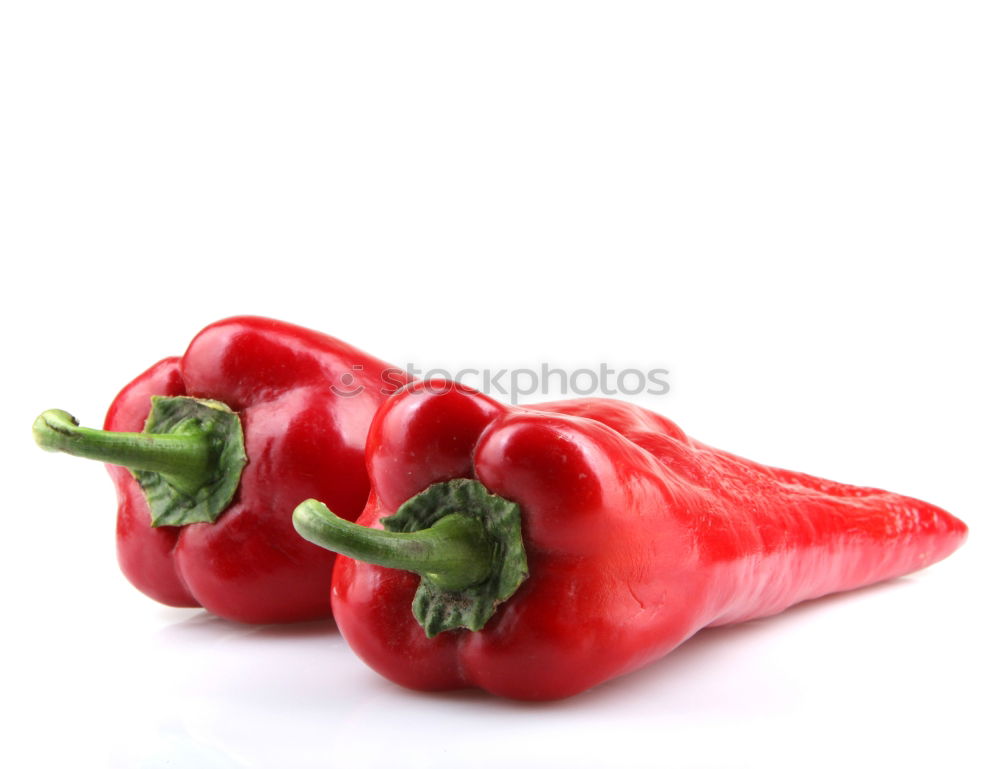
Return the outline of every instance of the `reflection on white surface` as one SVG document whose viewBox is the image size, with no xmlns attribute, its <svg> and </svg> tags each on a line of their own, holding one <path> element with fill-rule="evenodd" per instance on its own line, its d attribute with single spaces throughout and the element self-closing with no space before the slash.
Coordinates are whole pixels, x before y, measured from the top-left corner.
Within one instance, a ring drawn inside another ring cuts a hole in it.
<svg viewBox="0 0 1000 769">
<path fill-rule="evenodd" d="M 854 749 L 887 746 L 886 731 L 910 731 L 929 717 L 924 703 L 899 693 L 914 687 L 912 672 L 922 654 L 895 647 L 891 634 L 918 622 L 920 604 L 934 596 L 933 579 L 909 578 L 803 605 L 773 618 L 703 632 L 656 664 L 567 701 L 542 704 L 511 703 L 474 691 L 431 694 L 408 691 L 382 679 L 357 660 L 330 622 L 251 628 L 202 614 L 151 607 L 146 617 L 148 635 L 123 642 L 96 709 L 82 716 L 108 725 L 106 751 L 111 767 L 241 767 L 398 766 L 415 767 L 506 766 L 530 758 L 529 764 L 663 766 L 664 749 L 676 757 L 712 759 L 705 765 L 732 765 L 752 750 L 789 764 L 813 740 L 828 743 L 819 765 L 845 760 Z M 851 742 L 829 745 L 831 723 L 850 732 Z M 884 629 L 883 642 L 864 628 L 874 626 Z"/>
</svg>

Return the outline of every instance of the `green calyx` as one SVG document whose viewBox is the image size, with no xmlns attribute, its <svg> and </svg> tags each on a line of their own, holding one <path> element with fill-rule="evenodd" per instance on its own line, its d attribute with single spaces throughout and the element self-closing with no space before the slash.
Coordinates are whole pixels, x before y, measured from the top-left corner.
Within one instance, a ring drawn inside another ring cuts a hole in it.
<svg viewBox="0 0 1000 769">
<path fill-rule="evenodd" d="M 35 440 L 44 450 L 57 451 L 127 467 L 142 488 L 148 502 L 153 526 L 178 526 L 201 522 L 213 523 L 229 505 L 235 495 L 247 459 L 241 422 L 237 414 L 221 402 L 182 396 L 153 396 L 151 409 L 142 433 L 120 433 L 80 427 L 75 418 L 65 411 L 49 410 L 39 416 L 32 427 Z"/>
<path fill-rule="evenodd" d="M 422 577 L 412 603 L 413 614 L 429 638 L 452 629 L 481 630 L 503 602 L 511 597 L 528 575 L 527 560 L 521 536 L 520 509 L 515 503 L 490 493 L 482 483 L 468 479 L 457 479 L 431 486 L 402 504 L 394 515 L 382 519 L 384 531 L 353 524 L 332 514 L 326 506 L 315 500 L 303 501 L 293 513 L 293 524 L 306 540 L 361 561 L 414 572 Z"/>
</svg>

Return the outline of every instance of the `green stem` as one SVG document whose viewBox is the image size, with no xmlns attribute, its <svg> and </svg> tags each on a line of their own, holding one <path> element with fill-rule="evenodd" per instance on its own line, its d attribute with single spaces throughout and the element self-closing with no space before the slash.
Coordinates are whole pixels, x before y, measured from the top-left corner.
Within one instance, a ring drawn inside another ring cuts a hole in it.
<svg viewBox="0 0 1000 769">
<path fill-rule="evenodd" d="M 318 500 L 305 500 L 293 512 L 293 523 L 299 534 L 312 543 L 357 560 L 416 573 L 422 577 L 412 597 L 412 614 L 429 638 L 442 632 L 461 629 L 479 632 L 528 577 L 527 555 L 522 538 L 520 508 L 516 503 L 493 494 L 478 480 L 459 478 L 431 485 L 401 504 L 393 515 L 380 519 L 384 530 L 368 528 L 337 517 Z"/>
<path fill-rule="evenodd" d="M 167 477 L 176 488 L 193 492 L 211 481 L 218 474 L 217 455 L 209 435 L 193 422 L 189 429 L 171 433 L 131 433 L 106 431 L 81 427 L 75 418 L 65 411 L 53 409 L 44 412 L 35 421 L 33 427 L 34 438 L 40 447 L 49 451 L 57 451 L 126 467 L 134 471 L 151 471 Z"/>
<path fill-rule="evenodd" d="M 355 559 L 382 566 L 415 572 L 443 590 L 456 591 L 478 584 L 488 579 L 494 570 L 494 549 L 481 520 L 457 513 L 446 515 L 428 528 L 410 533 L 399 533 L 373 529 L 349 522 L 335 515 L 323 504 L 315 500 L 305 500 L 293 512 L 293 523 L 299 534 L 315 544 Z"/>
</svg>

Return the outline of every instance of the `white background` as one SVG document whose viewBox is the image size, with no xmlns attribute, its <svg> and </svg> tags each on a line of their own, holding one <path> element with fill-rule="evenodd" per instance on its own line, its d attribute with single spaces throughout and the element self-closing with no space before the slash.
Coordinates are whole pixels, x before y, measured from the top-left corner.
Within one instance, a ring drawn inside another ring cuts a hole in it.
<svg viewBox="0 0 1000 769">
<path fill-rule="evenodd" d="M 0 15 L 3 378 L 3 730 L 0 761 L 8 766 L 243 767 L 659 766 L 708 767 L 996 765 L 997 449 L 997 302 L 1000 26 L 995 2 L 426 3 L 11 2 Z M 59 406 L 96 426 L 119 387 L 217 318 L 249 311 L 332 332 L 386 360 L 423 366 L 628 366 L 669 368 L 670 394 L 636 401 L 669 415 L 694 437 L 760 461 L 926 498 L 969 522 L 970 542 L 950 559 L 910 578 L 798 607 L 779 617 L 702 633 L 656 665 L 565 702 L 525 707 L 473 692 L 428 696 L 398 688 L 366 669 L 329 625 L 253 628 L 158 605 L 133 590 L 118 572 L 113 550 L 114 494 L 100 465 L 37 451 L 28 430 L 38 411 Z"/>
</svg>

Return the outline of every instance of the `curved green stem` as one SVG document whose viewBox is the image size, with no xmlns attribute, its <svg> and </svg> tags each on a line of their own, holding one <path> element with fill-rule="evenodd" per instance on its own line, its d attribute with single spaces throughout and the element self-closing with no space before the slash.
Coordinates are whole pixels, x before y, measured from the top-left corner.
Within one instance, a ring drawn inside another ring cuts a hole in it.
<svg viewBox="0 0 1000 769">
<path fill-rule="evenodd" d="M 65 411 L 51 410 L 42 413 L 34 422 L 33 433 L 38 446 L 49 451 L 58 451 L 125 467 L 132 472 L 148 503 L 152 526 L 175 526 L 214 521 L 226 510 L 236 495 L 243 469 L 248 462 L 240 417 L 222 402 L 185 396 L 154 396 L 150 400 L 150 409 L 142 432 L 112 432 L 81 427 L 75 418 Z"/>
<path fill-rule="evenodd" d="M 315 544 L 360 561 L 413 572 L 422 576 L 412 599 L 413 616 L 429 637 L 452 629 L 480 630 L 528 577 L 527 556 L 521 534 L 520 509 L 516 503 L 493 494 L 478 480 L 460 478 L 433 484 L 400 505 L 394 515 L 380 519 L 385 530 L 373 529 L 338 518 L 318 500 L 305 500 L 293 512 L 293 524 L 301 536 Z"/>
<path fill-rule="evenodd" d="M 43 412 L 34 422 L 33 435 L 39 446 L 47 451 L 56 451 L 126 467 L 132 470 L 145 470 L 168 476 L 177 488 L 194 490 L 209 482 L 217 472 L 216 459 L 209 436 L 194 425 L 185 431 L 163 434 L 114 432 L 81 427 L 75 418 L 65 411 L 54 409 Z"/>
<path fill-rule="evenodd" d="M 493 547 L 481 520 L 457 513 L 447 515 L 428 528 L 410 533 L 399 533 L 373 529 L 349 522 L 333 514 L 325 505 L 315 500 L 305 500 L 293 512 L 293 524 L 300 535 L 311 542 L 338 553 L 373 564 L 415 572 L 443 590 L 457 591 L 480 583 L 489 578 L 494 568 Z"/>
</svg>

